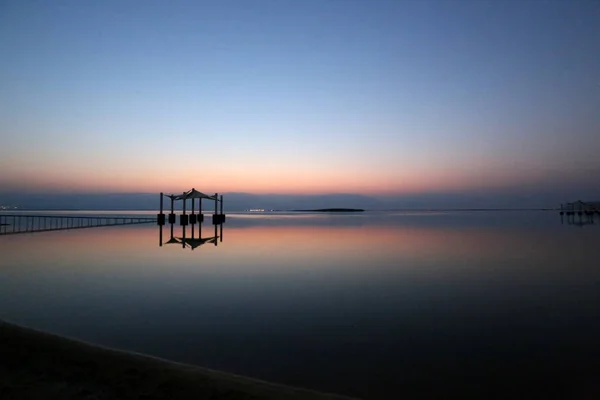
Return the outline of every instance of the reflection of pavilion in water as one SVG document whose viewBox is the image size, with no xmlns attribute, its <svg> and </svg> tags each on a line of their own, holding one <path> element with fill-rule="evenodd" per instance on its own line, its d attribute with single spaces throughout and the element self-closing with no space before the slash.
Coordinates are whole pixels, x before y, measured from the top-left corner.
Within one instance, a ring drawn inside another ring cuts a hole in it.
<svg viewBox="0 0 600 400">
<path fill-rule="evenodd" d="M 157 217 L 157 221 L 159 226 L 159 246 L 163 246 L 163 228 L 167 221 L 166 215 L 163 212 L 163 197 L 168 197 L 171 201 L 171 211 L 168 215 L 168 221 L 170 225 L 170 239 L 164 244 L 181 244 L 182 248 L 188 247 L 194 249 L 207 243 L 212 243 L 216 246 L 223 237 L 223 224 L 225 221 L 225 215 L 223 212 L 223 196 L 216 193 L 212 196 L 207 195 L 192 188 L 192 189 L 179 195 L 164 195 L 164 193 L 160 193 L 160 212 Z M 202 224 L 204 221 L 204 216 L 202 213 L 202 199 L 214 200 L 214 212 L 212 220 L 214 227 L 214 235 L 202 238 Z M 180 216 L 181 236 L 176 237 L 174 234 L 174 226 L 176 219 L 174 208 L 175 201 L 182 201 L 182 213 Z M 189 199 L 191 202 L 191 214 L 186 214 L 186 207 Z M 198 201 L 198 214 L 195 213 L 195 205 L 197 199 Z M 220 204 L 220 213 L 219 211 L 218 204 Z M 196 235 L 196 224 L 197 226 L 197 238 Z M 190 229 L 188 232 L 188 225 L 190 225 Z M 190 233 L 191 237 L 186 236 Z"/>
<path fill-rule="evenodd" d="M 223 242 L 223 224 L 215 224 L 214 226 L 213 236 L 202 237 L 202 224 L 198 225 L 197 230 L 195 225 L 191 225 L 190 229 L 186 226 L 181 226 L 181 236 L 175 236 L 175 224 L 170 224 L 169 239 L 165 242 L 163 242 L 163 231 L 164 225 L 159 226 L 159 246 L 163 247 L 163 244 L 178 244 L 182 246 L 182 248 L 189 248 L 193 250 L 196 248 L 208 243 L 217 246 L 219 242 Z"/>
<path fill-rule="evenodd" d="M 583 226 L 591 225 L 595 225 L 595 217 L 593 213 L 585 213 L 579 212 L 581 213 L 570 213 L 566 215 L 561 215 L 561 223 L 564 224 L 582 227 Z"/>
</svg>

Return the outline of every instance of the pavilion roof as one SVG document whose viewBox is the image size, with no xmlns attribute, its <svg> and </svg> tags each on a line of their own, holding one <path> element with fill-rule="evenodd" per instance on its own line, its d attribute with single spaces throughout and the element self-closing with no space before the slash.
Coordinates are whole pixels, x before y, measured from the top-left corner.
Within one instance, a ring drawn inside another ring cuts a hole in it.
<svg viewBox="0 0 600 400">
<path fill-rule="evenodd" d="M 218 236 L 212 236 L 214 237 L 198 238 L 188 238 L 174 237 L 169 240 L 166 244 L 172 244 L 176 243 L 180 244 L 184 244 L 188 247 L 194 249 L 207 243 L 214 243 L 218 238 Z"/>
<path fill-rule="evenodd" d="M 166 195 L 169 197 L 175 200 L 198 199 L 196 198 L 202 199 L 202 198 L 214 200 L 218 200 L 218 198 L 216 199 L 214 195 L 211 196 L 204 193 L 198 191 L 194 188 L 192 188 L 192 189 L 180 195 Z"/>
</svg>

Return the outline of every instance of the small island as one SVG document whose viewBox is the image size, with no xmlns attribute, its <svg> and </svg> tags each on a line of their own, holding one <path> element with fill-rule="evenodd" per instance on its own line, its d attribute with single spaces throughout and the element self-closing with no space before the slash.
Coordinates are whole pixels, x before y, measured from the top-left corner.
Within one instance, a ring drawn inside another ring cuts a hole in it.
<svg viewBox="0 0 600 400">
<path fill-rule="evenodd" d="M 323 209 L 310 209 L 302 210 L 304 209 L 296 210 L 292 210 L 290 211 L 299 212 L 362 212 L 366 211 L 364 209 L 344 208 L 327 208 Z"/>
</svg>

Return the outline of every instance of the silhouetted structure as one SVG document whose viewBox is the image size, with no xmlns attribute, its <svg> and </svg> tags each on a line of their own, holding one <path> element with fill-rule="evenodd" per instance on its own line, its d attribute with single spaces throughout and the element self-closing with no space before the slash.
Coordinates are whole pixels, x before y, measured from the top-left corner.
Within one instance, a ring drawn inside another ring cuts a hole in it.
<svg viewBox="0 0 600 400">
<path fill-rule="evenodd" d="M 586 202 L 580 201 L 582 200 L 578 200 L 570 203 L 561 204 L 560 211 L 560 215 L 580 215 L 578 216 L 587 215 L 600 214 L 600 201 Z"/>
<path fill-rule="evenodd" d="M 0 214 L 0 235 L 40 232 L 73 229 L 79 229 L 97 227 L 125 225 L 152 223 L 157 219 L 150 217 L 124 217 L 84 216 L 32 215 Z"/>
<path fill-rule="evenodd" d="M 211 196 L 198 191 L 194 187 L 192 189 L 179 195 L 172 194 L 166 196 L 162 191 L 160 194 L 160 211 L 157 217 L 157 222 L 160 226 L 165 225 L 166 221 L 165 215 L 163 212 L 163 201 L 164 197 L 168 197 L 171 201 L 171 211 L 168 217 L 168 223 L 173 225 L 176 221 L 176 216 L 174 211 L 175 201 L 182 201 L 182 213 L 180 216 L 180 226 L 200 224 L 204 221 L 204 217 L 202 213 L 202 199 L 206 199 L 214 201 L 214 213 L 212 217 L 212 223 L 215 225 L 221 224 L 225 222 L 225 214 L 223 214 L 223 196 L 216 193 Z M 191 214 L 186 214 L 187 200 L 191 200 Z M 195 214 L 195 207 L 196 199 L 198 199 L 198 214 Z"/>
<path fill-rule="evenodd" d="M 584 202 L 580 200 L 574 202 L 562 204 L 560 207 L 561 223 L 570 225 L 581 226 L 592 225 L 596 223 L 594 219 L 596 215 L 600 215 L 600 202 L 596 201 L 592 202 Z"/>
<path fill-rule="evenodd" d="M 216 247 L 218 243 L 223 241 L 223 224 L 214 224 L 214 235 L 202 238 L 202 227 L 200 223 L 198 226 L 198 237 L 196 237 L 195 226 L 191 224 L 191 237 L 187 237 L 187 225 L 181 225 L 182 232 L 182 236 L 178 237 L 174 236 L 174 223 L 170 223 L 170 235 L 169 240 L 163 243 L 163 225 L 159 225 L 159 246 L 163 247 L 163 244 L 180 244 L 183 249 L 187 247 L 193 250 L 196 248 L 208 243 L 213 243 Z"/>
</svg>

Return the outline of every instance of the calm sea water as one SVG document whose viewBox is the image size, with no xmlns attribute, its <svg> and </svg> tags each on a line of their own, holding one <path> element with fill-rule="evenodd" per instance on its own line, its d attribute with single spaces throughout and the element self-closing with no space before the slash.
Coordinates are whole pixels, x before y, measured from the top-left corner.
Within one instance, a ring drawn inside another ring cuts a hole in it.
<svg viewBox="0 0 600 400">
<path fill-rule="evenodd" d="M 584 226 L 568 224 L 554 212 L 493 212 L 383 213 L 350 214 L 230 214 L 216 241 L 214 227 L 206 222 L 200 234 L 207 241 L 193 240 L 189 226 L 184 247 L 182 227 L 161 229 L 153 224 L 0 236 L 0 319 L 96 343 L 282 383 L 369 398 L 395 398 L 398 393 L 420 396 L 445 388 L 477 395 L 529 390 L 573 396 L 591 393 L 600 370 L 600 221 Z"/>
</svg>

